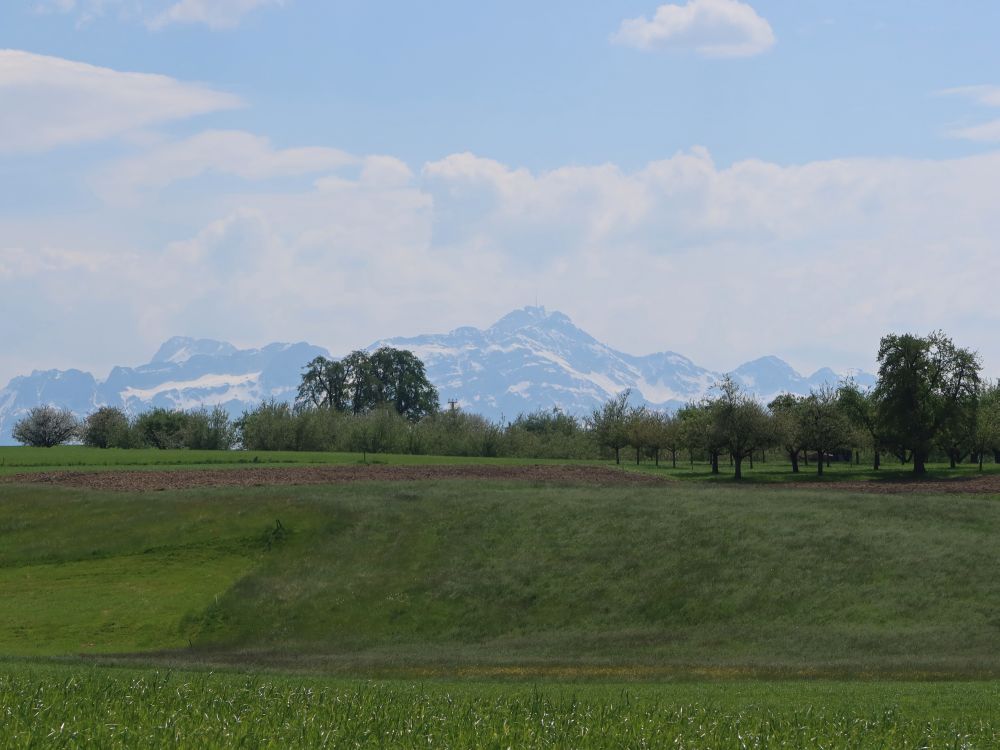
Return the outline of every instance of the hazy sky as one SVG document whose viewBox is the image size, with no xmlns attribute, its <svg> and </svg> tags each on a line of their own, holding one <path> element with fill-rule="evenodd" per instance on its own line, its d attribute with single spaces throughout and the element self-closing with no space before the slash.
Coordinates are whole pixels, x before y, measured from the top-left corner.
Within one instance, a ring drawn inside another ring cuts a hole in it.
<svg viewBox="0 0 1000 750">
<path fill-rule="evenodd" d="M 632 354 L 672 349 L 720 371 L 773 352 L 800 369 L 872 367 L 877 340 L 885 332 L 943 329 L 961 344 L 981 350 L 989 373 L 1000 376 L 1000 1 L 700 0 L 658 6 L 655 1 L 479 0 L 386 3 L 375 0 L 4 0 L 0 16 L 0 382 L 35 368 L 79 366 L 103 376 L 111 365 L 143 363 L 172 334 L 219 338 L 244 346 L 303 339 L 341 353 L 383 337 L 487 325 L 513 308 L 536 302 L 564 312 L 597 337 Z"/>
</svg>

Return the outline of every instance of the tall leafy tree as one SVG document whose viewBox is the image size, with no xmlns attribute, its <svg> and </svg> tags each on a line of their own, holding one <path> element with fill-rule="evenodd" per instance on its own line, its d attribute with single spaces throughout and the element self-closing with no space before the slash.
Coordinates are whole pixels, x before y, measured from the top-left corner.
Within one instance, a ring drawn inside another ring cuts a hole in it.
<svg viewBox="0 0 1000 750">
<path fill-rule="evenodd" d="M 349 401 L 346 369 L 340 361 L 331 360 L 321 356 L 314 359 L 306 365 L 298 390 L 297 403 L 317 408 L 329 408 L 339 411 L 347 411 Z"/>
<path fill-rule="evenodd" d="M 951 339 L 939 331 L 924 337 L 909 334 L 885 336 L 881 341 L 878 354 L 879 378 L 875 391 L 879 417 L 886 429 L 886 438 L 899 448 L 912 452 L 915 475 L 926 474 L 926 464 L 935 441 L 943 430 L 953 428 L 975 405 L 979 387 L 980 360 L 975 352 L 955 346 Z"/>
<path fill-rule="evenodd" d="M 391 405 L 397 413 L 412 421 L 435 412 L 439 406 L 439 397 L 436 388 L 428 381 L 423 363 L 413 352 L 389 347 L 381 347 L 370 356 L 369 361 L 376 402 Z"/>
<path fill-rule="evenodd" d="M 297 402 L 300 406 L 329 409 L 360 415 L 384 406 L 392 408 L 399 414 L 412 421 L 437 411 L 439 406 L 437 389 L 428 381 L 423 363 L 412 352 L 383 346 L 370 355 L 363 351 L 353 351 L 339 362 L 318 356 L 305 367 L 299 387 Z"/>
</svg>

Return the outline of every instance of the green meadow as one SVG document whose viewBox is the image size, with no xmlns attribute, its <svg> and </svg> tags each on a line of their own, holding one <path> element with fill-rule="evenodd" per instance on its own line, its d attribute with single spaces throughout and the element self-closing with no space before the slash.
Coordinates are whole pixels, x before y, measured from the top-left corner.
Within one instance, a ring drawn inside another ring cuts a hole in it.
<svg viewBox="0 0 1000 750">
<path fill-rule="evenodd" d="M 681 480 L 657 486 L 598 487 L 567 483 L 456 480 L 200 489 L 131 493 L 26 484 L 0 484 L 0 739 L 3 746 L 339 746 L 554 747 L 992 747 L 1000 729 L 995 710 L 1000 682 L 1000 503 L 994 495 L 881 495 L 770 485 L 763 470 L 757 484 Z M 188 451 L 152 454 L 169 465 L 220 465 Z M 116 457 L 69 447 L 65 453 L 87 467 Z M 360 456 L 320 454 L 332 462 L 356 463 Z M 18 453 L 21 471 L 33 456 Z M 212 455 L 217 461 L 250 455 Z"/>
<path fill-rule="evenodd" d="M 210 450 L 141 448 L 133 449 L 103 449 L 74 445 L 49 448 L 0 446 L 0 477 L 31 473 L 63 471 L 158 470 L 180 469 L 317 466 L 372 464 L 403 465 L 451 465 L 474 464 L 510 465 L 557 465 L 574 464 L 614 466 L 610 461 L 526 458 L 496 458 L 376 453 L 367 454 L 344 452 Z M 788 461 L 772 450 L 764 461 L 743 462 L 744 481 L 751 483 L 869 481 L 891 481 L 911 478 L 913 465 L 900 463 L 892 457 L 884 458 L 880 471 L 872 471 L 867 456 L 860 463 L 834 462 L 825 468 L 823 476 L 816 476 L 815 464 L 800 463 L 800 472 L 793 475 Z M 663 455 L 658 465 L 646 456 L 638 465 L 632 452 L 623 450 L 620 466 L 621 470 L 649 472 L 665 478 L 701 482 L 726 482 L 732 480 L 732 468 L 723 461 L 718 475 L 711 475 L 709 464 L 703 461 L 690 462 L 679 454 L 676 467 L 672 466 L 668 453 Z M 976 465 L 967 463 L 950 470 L 947 463 L 929 464 L 930 481 L 976 476 L 981 473 Z M 985 463 L 982 474 L 1000 474 L 1000 464 Z"/>
</svg>

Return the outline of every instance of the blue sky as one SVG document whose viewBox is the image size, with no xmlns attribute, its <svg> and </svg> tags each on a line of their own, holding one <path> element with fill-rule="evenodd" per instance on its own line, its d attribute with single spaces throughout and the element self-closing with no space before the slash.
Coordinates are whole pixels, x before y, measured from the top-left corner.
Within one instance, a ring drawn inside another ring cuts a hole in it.
<svg viewBox="0 0 1000 750">
<path fill-rule="evenodd" d="M 0 324 L 0 381 L 35 367 L 83 366 L 103 374 L 112 364 L 145 362 L 161 339 L 178 334 L 224 338 L 242 346 L 305 338 L 339 353 L 379 338 L 490 323 L 509 309 L 538 301 L 566 313 L 601 339 L 634 354 L 670 348 L 718 370 L 772 352 L 800 367 L 871 367 L 879 335 L 890 331 L 942 329 L 981 352 L 991 374 L 1000 374 L 993 281 L 1000 266 L 995 196 L 1000 194 L 1000 3 L 862 2 L 695 0 L 676 2 L 436 2 L 432 4 L 300 0 L 17 0 L 0 5 L 0 294 L 9 307 Z"/>
</svg>

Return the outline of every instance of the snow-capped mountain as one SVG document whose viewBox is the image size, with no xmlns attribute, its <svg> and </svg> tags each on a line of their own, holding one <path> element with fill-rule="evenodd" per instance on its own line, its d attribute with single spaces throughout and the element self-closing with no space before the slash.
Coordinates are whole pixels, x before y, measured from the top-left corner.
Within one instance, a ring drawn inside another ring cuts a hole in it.
<svg viewBox="0 0 1000 750">
<path fill-rule="evenodd" d="M 13 443 L 10 432 L 15 422 L 32 407 L 47 404 L 69 409 L 80 417 L 104 405 L 119 406 L 134 414 L 153 407 L 188 409 L 221 405 L 235 417 L 245 409 L 270 398 L 286 401 L 294 399 L 304 363 L 318 356 L 330 356 L 325 349 L 305 343 L 288 344 L 276 343 L 257 349 L 239 350 L 225 342 L 175 337 L 164 343 L 149 363 L 135 367 L 115 367 L 104 381 L 98 381 L 91 374 L 75 370 L 34 371 L 31 375 L 14 378 L 0 394 L 0 445 Z"/>
<path fill-rule="evenodd" d="M 411 350 L 424 361 L 429 378 L 438 388 L 443 401 L 455 400 L 462 407 L 496 420 L 536 410 L 558 407 L 568 413 L 583 415 L 626 388 L 632 388 L 634 401 L 671 409 L 704 395 L 723 374 L 704 369 L 678 353 L 668 352 L 639 356 L 622 353 L 602 343 L 574 325 L 566 315 L 534 306 L 512 312 L 485 330 L 465 326 L 444 334 L 388 339 L 373 343 L 368 350 L 387 345 Z M 34 371 L 31 375 L 14 378 L 0 393 L 0 444 L 10 444 L 12 425 L 30 408 L 44 403 L 66 408 L 82 416 L 103 405 L 122 406 L 134 414 L 155 406 L 185 409 L 221 405 L 234 416 L 266 399 L 293 401 L 304 365 L 317 356 L 330 356 L 326 349 L 305 343 L 268 345 L 260 349 L 240 350 L 226 342 L 178 337 L 166 341 L 148 363 L 135 367 L 115 367 L 103 381 L 79 370 Z M 731 374 L 744 386 L 766 401 L 780 392 L 806 393 L 812 388 L 838 382 L 838 375 L 825 368 L 805 378 L 777 357 L 765 357 L 737 367 Z M 862 386 L 874 383 L 873 376 L 858 372 L 854 377 Z"/>
<path fill-rule="evenodd" d="M 446 334 L 387 339 L 372 346 L 387 345 L 411 350 L 424 361 L 430 380 L 437 386 L 443 401 L 454 400 L 465 409 L 493 418 L 513 418 L 522 413 L 557 406 L 570 414 L 585 415 L 602 402 L 630 387 L 635 402 L 670 410 L 705 395 L 724 374 L 704 369 L 680 354 L 668 352 L 639 356 L 622 353 L 594 339 L 560 312 L 548 312 L 542 307 L 528 307 L 512 312 L 485 330 L 463 327 Z M 826 367 L 807 377 L 773 355 L 747 363 L 731 371 L 735 379 L 766 402 L 781 392 L 805 393 L 824 385 L 835 385 L 842 378 Z M 874 384 L 873 375 L 855 373 L 855 380 L 862 385 Z"/>
</svg>

